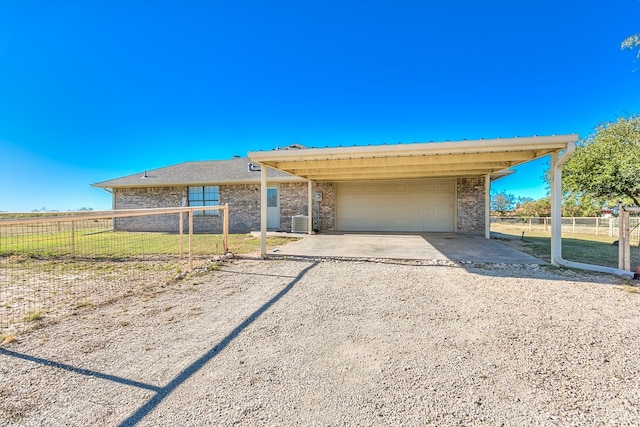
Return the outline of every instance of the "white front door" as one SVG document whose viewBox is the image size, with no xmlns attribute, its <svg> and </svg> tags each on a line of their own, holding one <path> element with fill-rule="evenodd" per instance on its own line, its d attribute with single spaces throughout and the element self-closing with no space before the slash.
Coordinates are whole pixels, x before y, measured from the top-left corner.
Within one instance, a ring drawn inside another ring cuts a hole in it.
<svg viewBox="0 0 640 427">
<path fill-rule="evenodd" d="M 280 207 L 279 192 L 277 187 L 268 187 L 267 190 L 267 229 L 276 230 L 280 230 Z"/>
</svg>

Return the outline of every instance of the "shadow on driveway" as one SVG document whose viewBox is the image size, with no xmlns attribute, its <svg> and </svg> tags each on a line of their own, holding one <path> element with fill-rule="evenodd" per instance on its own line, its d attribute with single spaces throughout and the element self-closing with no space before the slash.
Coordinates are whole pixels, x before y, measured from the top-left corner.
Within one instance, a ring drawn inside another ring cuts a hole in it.
<svg viewBox="0 0 640 427">
<path fill-rule="evenodd" d="M 303 269 L 297 276 L 293 277 L 291 281 L 275 295 L 250 315 L 208 351 L 181 372 L 165 386 L 157 386 L 102 372 L 81 368 L 47 359 L 13 351 L 0 347 L 0 355 L 11 357 L 60 369 L 91 377 L 114 382 L 128 386 L 149 390 L 155 393 L 152 397 L 119 425 L 123 426 L 135 426 L 141 421 L 159 405 L 173 392 L 219 354 L 224 349 L 242 332 L 291 290 L 305 275 L 309 271 L 316 266 L 318 262 L 313 262 Z"/>
</svg>

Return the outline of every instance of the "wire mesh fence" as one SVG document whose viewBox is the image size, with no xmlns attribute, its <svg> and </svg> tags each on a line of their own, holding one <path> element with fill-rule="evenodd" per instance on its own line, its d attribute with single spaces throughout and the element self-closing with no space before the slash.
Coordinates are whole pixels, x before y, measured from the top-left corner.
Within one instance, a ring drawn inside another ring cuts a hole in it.
<svg viewBox="0 0 640 427">
<path fill-rule="evenodd" d="M 228 207 L 164 209 L 95 212 L 50 215 L 36 214 L 0 214 L 0 336 L 7 336 L 38 325 L 36 321 L 44 317 L 52 320 L 88 306 L 100 305 L 124 296 L 169 283 L 177 276 L 216 254 L 223 254 L 227 249 Z M 209 218 L 204 213 L 213 211 L 219 214 Z"/>
</svg>

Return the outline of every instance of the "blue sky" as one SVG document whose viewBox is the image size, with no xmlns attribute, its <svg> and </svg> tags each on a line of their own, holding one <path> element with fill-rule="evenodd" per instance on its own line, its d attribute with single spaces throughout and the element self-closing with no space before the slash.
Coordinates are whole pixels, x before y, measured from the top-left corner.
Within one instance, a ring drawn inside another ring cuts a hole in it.
<svg viewBox="0 0 640 427">
<path fill-rule="evenodd" d="M 640 111 L 640 65 L 633 52 L 619 50 L 622 39 L 640 30 L 640 0 L 594 1 L 533 0 L 529 1 L 295 1 L 111 1 L 107 2 L 0 0 L 0 210 L 27 211 L 35 209 L 68 210 L 80 208 L 110 209 L 111 195 L 88 184 L 190 160 L 226 159 L 234 155 L 296 143 L 316 147 L 578 133 L 586 137 L 598 123 Z M 545 195 L 542 179 L 544 160 L 522 167 L 514 176 L 495 182 L 493 188 L 535 198 Z"/>
</svg>

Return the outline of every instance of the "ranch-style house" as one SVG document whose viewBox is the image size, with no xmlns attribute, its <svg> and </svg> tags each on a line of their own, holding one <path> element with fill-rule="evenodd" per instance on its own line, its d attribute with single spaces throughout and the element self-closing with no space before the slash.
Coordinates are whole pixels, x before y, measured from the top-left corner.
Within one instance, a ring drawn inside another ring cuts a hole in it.
<svg viewBox="0 0 640 427">
<path fill-rule="evenodd" d="M 447 142 L 438 142 L 326 148 L 311 148 L 295 145 L 276 150 L 251 152 L 246 156 L 223 160 L 186 162 L 93 184 L 112 193 L 113 209 L 151 208 L 229 204 L 229 232 L 244 233 L 256 230 L 366 232 L 441 232 L 489 234 L 489 192 L 492 181 L 513 172 L 512 167 L 551 154 L 555 156 L 576 142 L 578 135 L 568 135 Z M 118 226 L 143 231 L 177 231 L 175 217 L 160 217 L 153 222 L 132 221 Z M 193 217 L 195 232 L 220 232 L 222 225 L 221 217 L 214 211 L 207 211 Z"/>
</svg>

